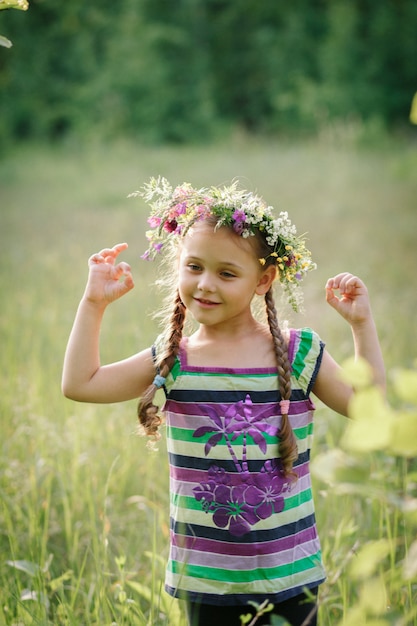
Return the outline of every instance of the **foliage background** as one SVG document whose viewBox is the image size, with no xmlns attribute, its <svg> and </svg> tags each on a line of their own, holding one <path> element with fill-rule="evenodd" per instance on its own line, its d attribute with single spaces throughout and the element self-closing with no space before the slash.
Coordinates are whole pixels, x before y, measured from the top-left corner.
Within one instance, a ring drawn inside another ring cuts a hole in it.
<svg viewBox="0 0 417 626">
<path fill-rule="evenodd" d="M 408 117 L 412 97 L 417 87 L 416 63 L 417 51 L 417 3 L 413 0 L 298 0 L 291 2 L 280 0 L 113 0 L 91 1 L 32 0 L 28 12 L 0 12 L 0 25 L 15 47 L 0 54 L 0 141 L 37 137 L 59 138 L 71 132 L 111 137 L 126 133 L 131 137 L 153 142 L 167 141 L 180 142 L 209 140 L 236 126 L 258 133 L 311 133 L 336 120 L 364 121 L 379 129 L 403 126 Z"/>
</svg>

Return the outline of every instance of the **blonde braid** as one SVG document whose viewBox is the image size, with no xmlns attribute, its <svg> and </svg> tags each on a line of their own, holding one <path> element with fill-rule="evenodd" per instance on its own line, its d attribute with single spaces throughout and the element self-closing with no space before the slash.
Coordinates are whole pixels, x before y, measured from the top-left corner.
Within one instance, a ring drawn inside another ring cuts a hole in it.
<svg viewBox="0 0 417 626">
<path fill-rule="evenodd" d="M 168 338 L 166 351 L 162 356 L 157 371 L 161 377 L 166 378 L 174 364 L 176 358 L 178 354 L 185 320 L 186 309 L 177 291 L 170 323 L 170 333 Z M 138 404 L 138 417 L 145 434 L 151 437 L 154 442 L 160 439 L 159 427 L 161 423 L 161 419 L 158 413 L 159 407 L 155 405 L 153 401 L 158 387 L 154 381 L 145 391 Z"/>
<path fill-rule="evenodd" d="M 290 400 L 291 392 L 291 369 L 286 344 L 278 323 L 277 314 L 271 287 L 265 295 L 265 300 L 268 323 L 272 335 L 277 364 L 279 388 L 282 400 Z M 293 463 L 298 457 L 297 441 L 291 426 L 287 411 L 282 411 L 282 419 L 280 433 L 279 453 L 285 476 L 297 480 L 297 475 L 293 470 Z"/>
</svg>

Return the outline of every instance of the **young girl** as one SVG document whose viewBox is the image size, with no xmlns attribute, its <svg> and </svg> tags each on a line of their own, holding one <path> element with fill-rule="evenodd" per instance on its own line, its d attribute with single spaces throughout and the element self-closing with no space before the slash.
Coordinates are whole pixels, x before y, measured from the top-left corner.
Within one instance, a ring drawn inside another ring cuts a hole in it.
<svg viewBox="0 0 417 626">
<path fill-rule="evenodd" d="M 334 410 L 346 416 L 352 390 L 339 378 L 339 367 L 326 350 L 318 335 L 308 328 L 283 332 L 278 324 L 272 285 L 277 279 L 295 310 L 301 305 L 300 281 L 314 266 L 309 253 L 285 212 L 276 217 L 258 196 L 238 188 L 237 183 L 225 188 L 193 189 L 188 183 L 173 189 L 165 179 L 154 179 L 138 194 L 151 204 L 149 247 L 143 258 L 153 259 L 161 253 L 174 267 L 163 276 L 166 281 L 174 277 L 173 306 L 163 333 L 151 347 L 119 362 L 101 366 L 99 358 L 100 325 L 107 305 L 134 288 L 130 267 L 117 259 L 127 244 L 107 248 L 89 258 L 89 279 L 76 316 L 66 352 L 63 375 L 63 390 L 66 397 L 85 402 L 113 403 L 139 397 L 139 418 L 145 432 L 155 441 L 161 421 L 152 397 L 161 386 L 167 396 L 164 409 L 170 470 L 171 510 L 171 540 L 165 587 L 172 596 L 185 599 L 191 626 L 219 624 L 240 625 L 240 615 L 251 612 L 250 601 L 260 604 L 267 600 L 274 605 L 273 613 L 284 617 L 291 625 L 316 624 L 316 598 L 318 587 L 325 577 L 316 529 L 309 468 L 314 408 L 312 393 Z M 325 299 L 351 326 L 356 356 L 365 358 L 373 368 L 376 383 L 384 385 L 384 367 L 365 283 L 347 272 L 328 279 Z M 267 323 L 258 321 L 251 308 L 255 296 L 264 297 Z M 186 316 L 193 319 L 197 326 L 187 337 L 183 331 Z M 267 613 L 255 623 L 269 624 Z"/>
</svg>

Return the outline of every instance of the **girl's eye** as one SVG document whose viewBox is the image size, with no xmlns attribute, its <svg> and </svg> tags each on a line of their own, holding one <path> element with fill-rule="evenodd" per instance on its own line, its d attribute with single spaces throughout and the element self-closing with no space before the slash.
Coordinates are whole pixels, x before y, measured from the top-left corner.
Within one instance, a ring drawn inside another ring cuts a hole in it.
<svg viewBox="0 0 417 626">
<path fill-rule="evenodd" d="M 200 271 L 201 269 L 201 267 L 196 264 L 192 263 L 190 263 L 189 262 L 188 267 L 191 271 Z"/>
<path fill-rule="evenodd" d="M 235 274 L 234 274 L 231 272 L 227 271 L 223 271 L 221 274 L 223 277 L 228 278 L 235 278 Z"/>
</svg>

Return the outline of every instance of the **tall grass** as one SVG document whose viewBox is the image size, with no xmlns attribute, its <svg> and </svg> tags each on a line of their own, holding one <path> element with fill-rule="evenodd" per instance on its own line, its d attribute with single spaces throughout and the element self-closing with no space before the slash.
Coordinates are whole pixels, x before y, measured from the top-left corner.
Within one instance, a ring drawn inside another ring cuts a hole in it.
<svg viewBox="0 0 417 626">
<path fill-rule="evenodd" d="M 306 283 L 306 316 L 292 316 L 283 308 L 293 325 L 310 325 L 319 332 L 336 358 L 342 360 L 351 353 L 349 328 L 323 303 L 323 285 L 328 276 L 346 269 L 363 277 L 369 286 L 388 369 L 412 365 L 417 354 L 415 270 L 417 266 L 415 239 L 417 220 L 417 154 L 415 147 L 398 143 L 368 151 L 326 140 L 308 144 L 255 143 L 238 138 L 230 144 L 198 148 L 143 148 L 124 142 L 110 146 L 21 147 L 0 162 L 0 340 L 0 442 L 0 624 L 108 625 L 115 624 L 184 626 L 182 608 L 163 593 L 164 566 L 169 539 L 167 462 L 162 443 L 159 453 L 150 453 L 135 432 L 135 403 L 105 406 L 81 405 L 63 399 L 60 390 L 61 365 L 66 342 L 86 276 L 88 256 L 102 247 L 125 240 L 131 245 L 123 257 L 132 265 L 137 289 L 108 309 L 102 334 L 102 361 L 120 359 L 151 343 L 158 329 L 151 315 L 160 300 L 152 287 L 156 269 L 138 258 L 143 249 L 146 212 L 140 202 L 125 197 L 151 175 L 162 174 L 175 183 L 187 180 L 200 186 L 227 182 L 236 176 L 281 210 L 288 210 L 300 232 L 308 231 L 309 243 L 319 267 Z M 339 623 L 359 594 L 358 581 L 346 575 L 347 565 L 360 545 L 369 540 L 391 537 L 399 550 L 410 538 L 402 515 L 372 491 L 379 479 L 382 492 L 400 493 L 410 489 L 412 462 L 374 453 L 358 462 L 369 492 L 365 498 L 350 493 L 341 497 L 323 482 L 316 480 L 317 514 L 329 579 L 321 612 L 322 626 Z M 316 431 L 316 453 L 338 447 L 346 422 L 319 406 Z M 395 620 L 417 600 L 414 587 L 395 595 Z M 389 556 L 393 569 L 397 562 L 395 548 Z"/>
</svg>

